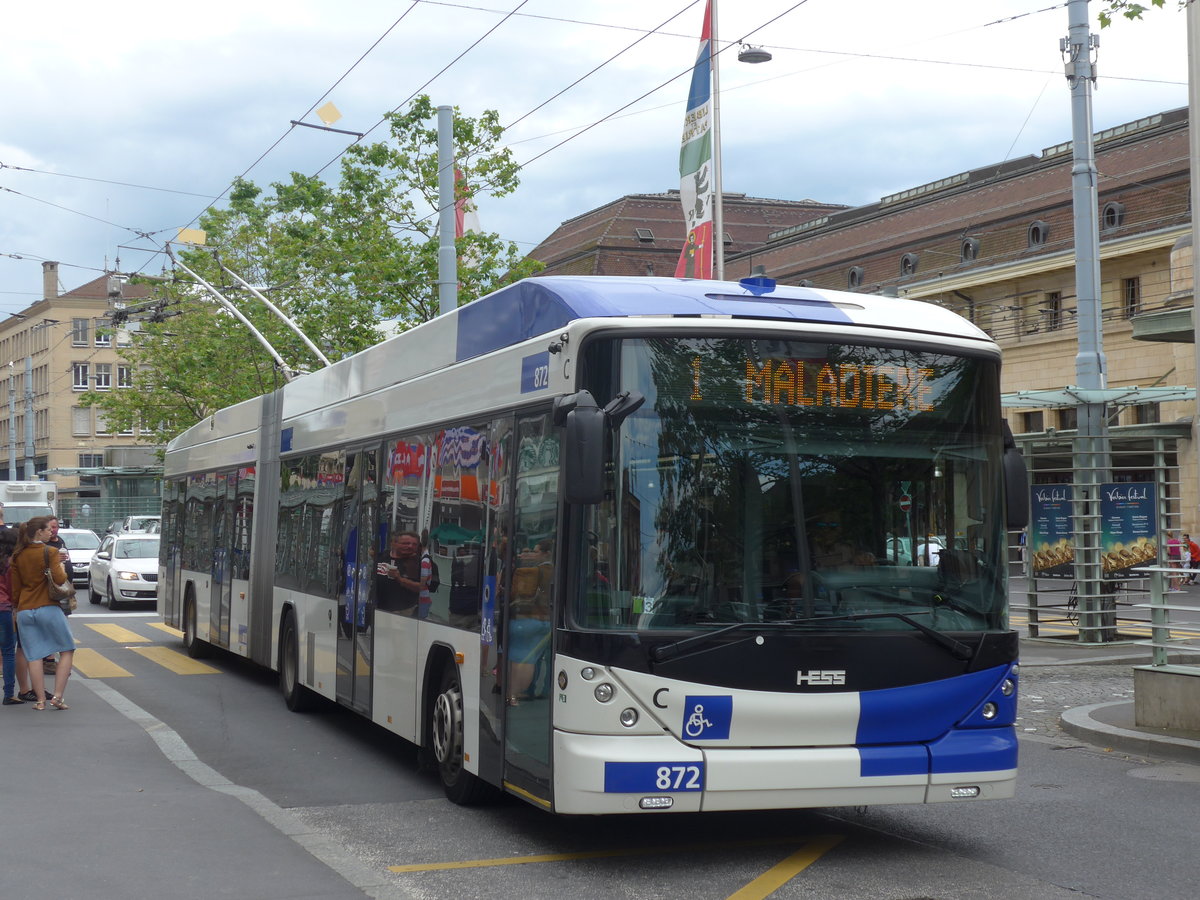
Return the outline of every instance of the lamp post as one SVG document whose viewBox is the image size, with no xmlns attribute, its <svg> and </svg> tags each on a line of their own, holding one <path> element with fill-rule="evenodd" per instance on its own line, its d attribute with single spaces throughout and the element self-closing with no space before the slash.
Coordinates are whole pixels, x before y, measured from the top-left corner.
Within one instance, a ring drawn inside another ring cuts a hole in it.
<svg viewBox="0 0 1200 900">
<path fill-rule="evenodd" d="M 724 241 L 722 161 L 720 127 L 720 52 L 718 48 L 717 12 L 718 0 L 710 0 L 710 41 L 712 64 L 712 111 L 713 212 L 714 273 L 717 280 L 724 280 Z M 755 64 L 769 61 L 772 57 L 770 53 L 762 48 L 743 45 L 738 55 L 739 61 Z"/>
</svg>

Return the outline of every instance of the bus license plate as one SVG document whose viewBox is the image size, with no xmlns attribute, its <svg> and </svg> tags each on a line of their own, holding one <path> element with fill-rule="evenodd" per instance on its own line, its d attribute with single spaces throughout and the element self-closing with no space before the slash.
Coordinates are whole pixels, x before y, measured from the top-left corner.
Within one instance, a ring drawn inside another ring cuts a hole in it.
<svg viewBox="0 0 1200 900">
<path fill-rule="evenodd" d="M 609 793 L 663 793 L 703 791 L 704 764 L 700 762 L 605 762 L 604 792 Z"/>
</svg>

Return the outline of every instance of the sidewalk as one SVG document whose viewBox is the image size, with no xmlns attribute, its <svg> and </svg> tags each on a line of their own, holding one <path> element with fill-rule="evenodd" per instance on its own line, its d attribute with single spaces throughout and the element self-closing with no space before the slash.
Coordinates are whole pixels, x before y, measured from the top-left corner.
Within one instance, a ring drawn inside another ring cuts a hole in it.
<svg viewBox="0 0 1200 900">
<path fill-rule="evenodd" d="M 1142 727 L 1134 722 L 1134 701 L 1121 699 L 1084 705 L 1063 710 L 1060 721 L 1062 730 L 1089 743 L 1138 755 L 1161 757 L 1200 765 L 1200 732 Z M 1116 643 L 1108 645 L 1080 645 L 1069 640 L 1033 639 L 1022 636 L 1020 643 L 1020 659 L 1022 670 L 1050 671 L 1061 666 L 1064 673 L 1075 667 L 1111 666 L 1124 671 L 1151 663 L 1150 648 L 1130 643 Z M 1196 658 L 1193 653 L 1185 662 L 1194 663 Z"/>
</svg>

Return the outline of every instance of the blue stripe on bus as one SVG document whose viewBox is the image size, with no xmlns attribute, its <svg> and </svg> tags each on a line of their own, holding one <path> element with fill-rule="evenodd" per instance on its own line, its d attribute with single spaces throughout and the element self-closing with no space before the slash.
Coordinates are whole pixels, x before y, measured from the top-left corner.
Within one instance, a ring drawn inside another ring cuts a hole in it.
<svg viewBox="0 0 1200 900">
<path fill-rule="evenodd" d="M 859 749 L 861 777 L 871 777 L 1004 771 L 1017 768 L 1018 749 L 1015 729 L 1011 726 L 1002 728 L 953 730 L 939 740 L 929 744 L 863 747 Z"/>
<path fill-rule="evenodd" d="M 768 296 L 756 294 L 728 283 L 681 279 L 633 279 L 617 277 L 549 277 L 524 280 L 483 297 L 456 310 L 456 360 L 462 361 L 559 329 L 578 318 L 659 315 L 670 316 L 731 315 L 738 317 L 851 324 L 855 321 L 843 308 L 804 288 L 782 286 Z"/>
<path fill-rule="evenodd" d="M 937 740 L 966 717 L 994 691 L 1011 669 L 1007 664 L 1002 666 L 928 683 L 860 693 L 860 715 L 856 741 L 858 745 L 918 743 Z"/>
</svg>

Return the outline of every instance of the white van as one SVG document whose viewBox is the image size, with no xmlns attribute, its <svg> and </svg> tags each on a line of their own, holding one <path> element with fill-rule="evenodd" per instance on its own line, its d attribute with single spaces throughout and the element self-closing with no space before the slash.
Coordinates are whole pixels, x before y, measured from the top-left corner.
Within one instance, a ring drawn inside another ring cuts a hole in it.
<svg viewBox="0 0 1200 900">
<path fill-rule="evenodd" d="M 2 504 L 5 524 L 15 526 L 36 516 L 50 516 L 57 515 L 55 483 L 47 481 L 0 481 L 0 504 Z"/>
</svg>

